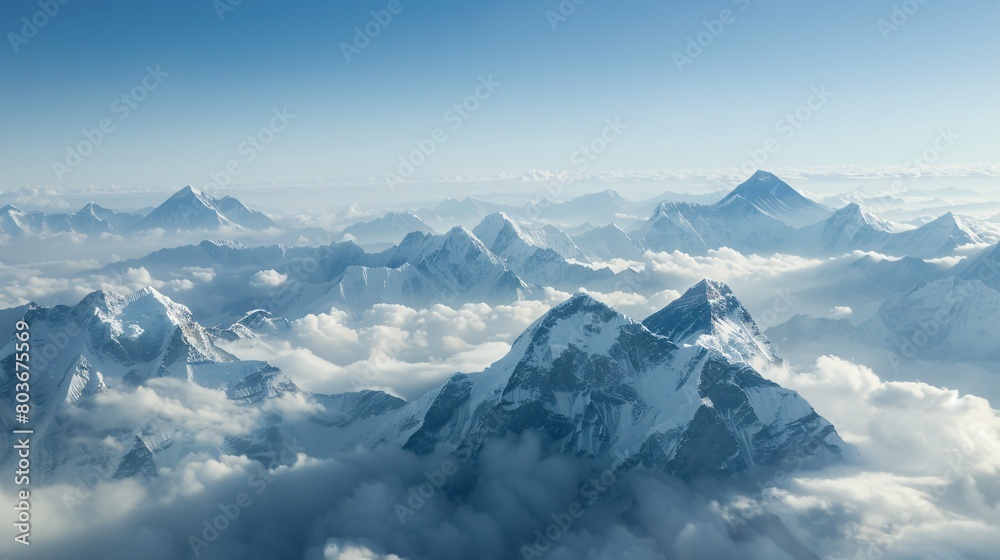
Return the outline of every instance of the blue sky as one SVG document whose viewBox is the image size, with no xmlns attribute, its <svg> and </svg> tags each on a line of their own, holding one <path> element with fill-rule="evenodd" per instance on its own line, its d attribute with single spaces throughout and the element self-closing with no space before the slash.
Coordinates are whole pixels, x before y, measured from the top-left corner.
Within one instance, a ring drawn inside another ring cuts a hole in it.
<svg viewBox="0 0 1000 560">
<path fill-rule="evenodd" d="M 342 49 L 390 0 L 337 2 L 244 0 L 219 16 L 217 7 L 225 1 L 70 1 L 51 17 L 39 17 L 40 2 L 7 0 L 0 5 L 0 27 L 7 37 L 0 51 L 4 87 L 0 89 L 0 158 L 5 172 L 2 188 L 46 184 L 67 188 L 112 184 L 142 187 L 207 183 L 235 159 L 240 165 L 233 182 L 290 181 L 382 176 L 439 127 L 446 136 L 414 171 L 413 179 L 577 168 L 573 152 L 601 134 L 608 118 L 628 126 L 587 169 L 587 173 L 736 168 L 772 137 L 777 146 L 763 167 L 903 164 L 932 144 L 940 129 L 951 128 L 958 138 L 938 163 L 1000 162 L 1000 4 L 994 0 L 961 2 L 716 0 L 710 2 L 585 0 L 561 21 L 546 12 L 559 12 L 559 1 L 488 0 L 473 2 L 402 0 L 391 20 L 347 61 Z M 114 127 L 71 171 L 59 174 L 52 162 L 67 163 L 67 148 L 86 141 L 83 131 L 97 128 L 108 118 Z M 445 111 L 476 93 L 481 77 L 499 83 L 455 129 Z M 169 74 L 125 115 L 115 100 L 142 84 L 148 66 Z M 295 117 L 260 150 L 242 142 L 272 124 L 273 111 L 285 108 Z M 778 121 L 808 102 L 815 87 L 833 94 L 804 113 L 809 117 L 789 135 Z M 702 31 L 703 49 L 679 70 L 676 59 Z M 709 42 L 704 21 L 717 19 L 728 9 L 729 19 Z M 886 29 L 895 7 L 912 11 L 897 29 Z M 34 17 L 46 23 L 22 42 L 24 20 Z"/>
</svg>

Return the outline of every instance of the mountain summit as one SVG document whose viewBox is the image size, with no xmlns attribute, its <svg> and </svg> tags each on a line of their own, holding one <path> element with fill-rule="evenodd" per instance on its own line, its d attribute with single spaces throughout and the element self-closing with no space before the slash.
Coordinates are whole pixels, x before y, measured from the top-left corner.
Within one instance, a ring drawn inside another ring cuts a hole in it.
<svg viewBox="0 0 1000 560">
<path fill-rule="evenodd" d="M 966 245 L 976 245 L 983 244 L 984 240 L 977 235 L 960 216 L 955 216 L 952 212 L 947 212 L 939 217 L 915 229 L 896 233 L 882 249 L 884 254 L 912 256 L 920 258 L 935 258 L 953 254 L 956 248 Z"/>
<path fill-rule="evenodd" d="M 631 236 L 646 249 L 657 251 L 680 251 L 690 254 L 703 254 L 708 250 L 726 247 L 743 252 L 771 252 L 797 237 L 796 228 L 822 221 L 830 215 L 830 210 L 806 198 L 772 174 L 759 170 L 749 179 L 737 187 L 719 202 L 708 206 L 676 202 L 661 202 L 647 221 L 632 231 Z"/>
<path fill-rule="evenodd" d="M 725 208 L 735 209 L 749 206 L 792 227 L 798 228 L 816 223 L 829 217 L 832 213 L 830 209 L 807 198 L 773 174 L 759 169 L 748 179 L 739 185 L 713 207 L 720 209 Z"/>
<path fill-rule="evenodd" d="M 237 199 L 228 196 L 218 199 L 189 186 L 185 186 L 152 211 L 132 227 L 134 231 L 143 231 L 161 229 L 168 231 L 196 229 L 205 229 L 214 230 L 224 226 L 239 227 L 252 230 L 260 230 L 278 226 L 266 214 L 250 209 Z"/>
<path fill-rule="evenodd" d="M 775 363 L 780 361 L 774 354 L 767 339 L 762 333 L 748 311 L 743 306 L 731 289 L 724 283 L 704 279 L 685 292 L 682 296 L 643 321 L 643 325 L 651 331 L 667 338 L 678 345 L 698 345 L 718 352 L 733 361 L 752 363 L 762 359 L 764 363 Z"/>
<path fill-rule="evenodd" d="M 873 213 L 865 207 L 852 201 L 842 208 L 838 209 L 826 220 L 803 229 L 798 241 L 806 244 L 810 247 L 830 252 L 843 252 L 855 250 L 876 250 L 886 244 L 893 236 L 893 226 Z"/>
<path fill-rule="evenodd" d="M 542 316 L 517 338 L 508 354 L 481 373 L 453 376 L 444 386 L 403 408 L 387 424 L 389 431 L 372 436 L 380 441 L 395 439 L 407 449 L 420 453 L 443 451 L 474 455 L 489 438 L 531 430 L 545 433 L 554 452 L 598 459 L 627 458 L 628 464 L 668 472 L 686 478 L 733 475 L 777 465 L 785 456 L 806 453 L 806 464 L 821 464 L 852 454 L 831 425 L 820 417 L 802 397 L 764 378 L 745 363 L 733 361 L 713 349 L 700 346 L 680 346 L 586 294 L 580 292 Z M 695 294 L 721 291 L 720 285 L 705 282 L 689 291 Z"/>
<path fill-rule="evenodd" d="M 597 269 L 566 261 L 570 259 L 588 260 L 567 234 L 551 226 L 536 228 L 526 227 L 504 213 L 495 213 L 487 216 L 472 231 L 492 252 L 502 258 L 509 267 L 527 282 L 569 290 L 607 280 L 615 274 L 608 268 Z"/>
</svg>

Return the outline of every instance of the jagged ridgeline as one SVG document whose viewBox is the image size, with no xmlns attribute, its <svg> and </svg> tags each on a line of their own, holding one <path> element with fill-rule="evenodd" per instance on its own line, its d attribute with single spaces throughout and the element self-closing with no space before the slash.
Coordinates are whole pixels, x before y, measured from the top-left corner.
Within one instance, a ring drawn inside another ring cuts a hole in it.
<svg viewBox="0 0 1000 560">
<path fill-rule="evenodd" d="M 113 468 L 116 477 L 154 476 L 200 446 L 199 438 L 160 415 L 90 433 L 73 423 L 74 410 L 100 411 L 102 392 L 127 391 L 168 380 L 221 391 L 234 406 L 263 411 L 254 425 L 228 438 L 220 452 L 241 454 L 267 462 L 293 441 L 302 453 L 325 458 L 358 447 L 392 446 L 418 453 L 454 453 L 473 459 L 489 439 L 532 430 L 543 435 L 548 451 L 606 462 L 624 458 L 630 468 L 660 471 L 686 478 L 741 476 L 776 466 L 791 455 L 808 465 L 823 465 L 855 454 L 802 397 L 761 376 L 753 366 L 778 360 L 752 318 L 727 285 L 705 279 L 642 324 L 581 292 L 547 312 L 516 339 L 507 355 L 480 373 L 455 374 L 440 387 L 411 402 L 374 390 L 327 395 L 304 392 L 279 370 L 265 362 L 240 360 L 216 346 L 217 339 L 237 340 L 286 331 L 289 323 L 262 310 L 251 311 L 230 327 L 206 329 L 193 320 L 189 310 L 149 287 L 126 296 L 104 291 L 94 292 L 72 307 L 46 308 L 30 305 L 4 312 L 30 322 L 37 356 L 33 399 L 40 477 L 51 480 L 74 476 L 82 468 Z M 292 419 L 267 403 L 294 393 L 316 405 Z M 2 399 L 11 396 L 13 345 L 3 348 Z M 10 429 L 12 420 L 5 411 L 2 428 Z"/>
</svg>

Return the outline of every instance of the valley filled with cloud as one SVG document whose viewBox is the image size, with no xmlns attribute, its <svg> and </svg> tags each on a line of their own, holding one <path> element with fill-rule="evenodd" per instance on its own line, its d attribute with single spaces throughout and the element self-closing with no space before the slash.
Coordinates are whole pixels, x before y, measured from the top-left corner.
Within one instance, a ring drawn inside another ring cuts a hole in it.
<svg viewBox="0 0 1000 560">
<path fill-rule="evenodd" d="M 158 2 L 9 0 L 0 4 L 7 48 L 0 48 L 0 158 L 0 557 L 4 560 L 927 560 L 994 560 L 1000 548 L 1000 113 L 996 1 L 720 2 L 411 2 L 400 0 L 353 2 Z"/>
</svg>

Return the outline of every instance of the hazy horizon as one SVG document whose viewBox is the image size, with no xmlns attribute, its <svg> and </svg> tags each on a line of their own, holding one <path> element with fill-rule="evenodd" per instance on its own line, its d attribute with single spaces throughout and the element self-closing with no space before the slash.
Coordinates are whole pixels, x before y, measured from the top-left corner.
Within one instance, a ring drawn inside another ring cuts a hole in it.
<svg viewBox="0 0 1000 560">
<path fill-rule="evenodd" d="M 224 180 L 231 183 L 384 182 L 423 142 L 425 154 L 401 182 L 431 182 L 441 178 L 515 176 L 538 170 L 587 174 L 654 173 L 675 170 L 734 170 L 831 166 L 886 167 L 910 165 L 944 133 L 955 138 L 925 166 L 936 169 L 999 162 L 1000 124 L 997 23 L 1000 5 L 984 0 L 958 4 L 918 3 L 906 13 L 893 1 L 816 4 L 733 0 L 711 5 L 645 1 L 625 9 L 602 2 L 561 3 L 400 3 L 392 15 L 385 1 L 290 5 L 208 2 L 163 6 L 105 1 L 63 5 L 39 27 L 30 22 L 39 8 L 37 2 L 13 1 L 0 5 L 0 24 L 11 46 L 0 51 L 8 86 L 0 94 L 5 108 L 0 153 L 6 173 L 0 191 L 45 186 L 62 190 L 116 187 L 123 190 L 211 185 L 235 160 L 241 169 Z M 617 120 L 619 129 L 594 158 L 580 152 Z M 246 141 L 275 124 L 255 143 Z"/>
</svg>

